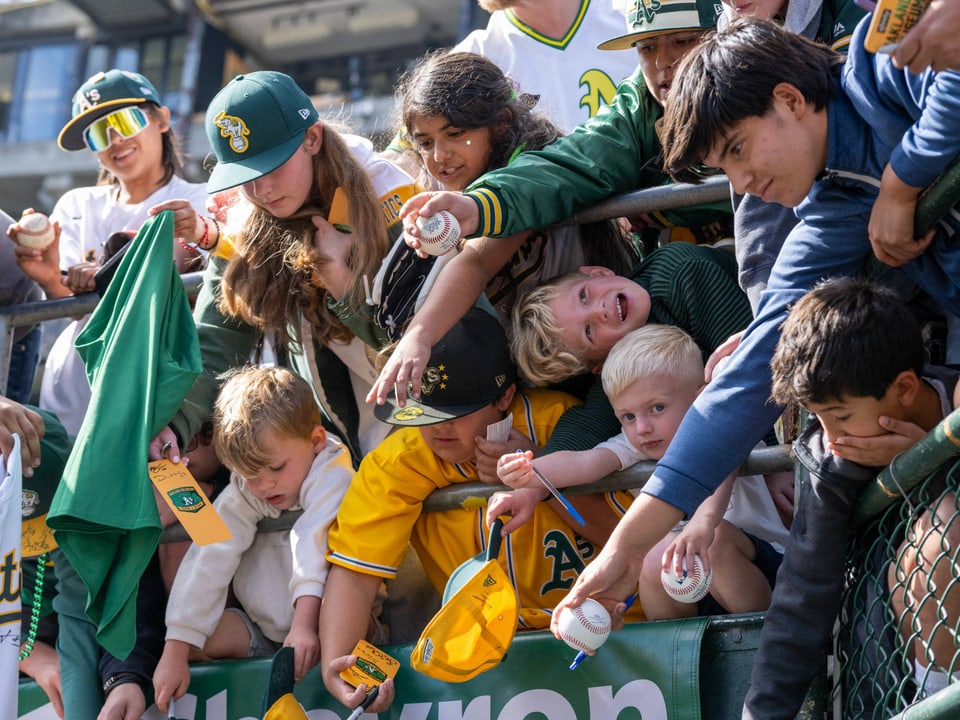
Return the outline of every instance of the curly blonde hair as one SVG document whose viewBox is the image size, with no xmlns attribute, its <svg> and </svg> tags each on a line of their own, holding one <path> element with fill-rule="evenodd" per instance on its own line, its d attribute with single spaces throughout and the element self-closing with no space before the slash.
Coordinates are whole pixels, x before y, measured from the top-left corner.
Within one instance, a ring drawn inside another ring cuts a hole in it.
<svg viewBox="0 0 960 720">
<path fill-rule="evenodd" d="M 585 276 L 575 272 L 557 277 L 525 294 L 514 307 L 512 313 L 513 337 L 511 341 L 511 350 L 520 373 L 533 385 L 542 386 L 557 383 L 588 370 L 589 366 L 584 358 L 570 351 L 560 338 L 562 330 L 550 305 L 567 288 Z"/>
<path fill-rule="evenodd" d="M 352 307 L 362 307 L 364 295 L 363 277 L 373 278 L 389 248 L 388 223 L 368 174 L 347 146 L 337 129 L 329 123 L 318 120 L 323 129 L 323 143 L 313 159 L 314 193 L 301 210 L 289 218 L 277 218 L 259 207 L 253 208 L 235 239 L 236 251 L 224 274 L 219 309 L 262 330 L 272 329 L 283 347 L 297 346 L 301 341 L 298 318 L 302 316 L 310 325 L 315 339 L 322 344 L 333 340 L 348 341 L 353 336 L 329 308 L 330 294 L 322 285 L 317 271 L 331 260 L 313 244 L 315 228 L 311 221 L 313 215 L 328 216 L 336 189 L 341 188 L 348 198 L 350 227 L 354 239 L 346 260 L 353 276 L 345 298 Z"/>
</svg>

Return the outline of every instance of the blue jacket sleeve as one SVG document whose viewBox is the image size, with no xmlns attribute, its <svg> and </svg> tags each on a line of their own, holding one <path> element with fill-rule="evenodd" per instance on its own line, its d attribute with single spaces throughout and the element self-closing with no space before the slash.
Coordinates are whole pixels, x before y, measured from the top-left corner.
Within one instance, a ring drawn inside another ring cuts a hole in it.
<svg viewBox="0 0 960 720">
<path fill-rule="evenodd" d="M 820 279 L 836 275 L 853 275 L 862 270 L 870 250 L 866 229 L 870 206 L 850 201 L 837 187 L 827 184 L 815 189 L 798 209 L 802 220 L 789 235 L 774 266 L 768 286 L 761 295 L 757 315 L 723 372 L 708 385 L 685 416 L 664 457 L 643 490 L 691 515 L 703 500 L 715 490 L 729 473 L 742 463 L 779 415 L 782 409 L 769 401 L 771 374 L 769 365 L 787 309 Z"/>
</svg>

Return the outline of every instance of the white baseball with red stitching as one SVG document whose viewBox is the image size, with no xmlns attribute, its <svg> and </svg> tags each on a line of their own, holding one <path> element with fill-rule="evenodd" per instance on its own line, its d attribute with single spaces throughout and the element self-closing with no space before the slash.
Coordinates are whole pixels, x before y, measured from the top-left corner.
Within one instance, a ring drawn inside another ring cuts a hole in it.
<svg viewBox="0 0 960 720">
<path fill-rule="evenodd" d="M 442 210 L 433 215 L 418 217 L 416 223 L 420 231 L 420 247 L 426 254 L 438 256 L 445 254 L 456 247 L 461 237 L 459 223 L 455 216 L 446 210 Z"/>
<path fill-rule="evenodd" d="M 48 217 L 41 213 L 32 213 L 21 218 L 18 222 L 20 229 L 17 234 L 17 241 L 20 245 L 36 249 L 42 249 L 48 246 L 55 238 L 54 228 Z"/>
<path fill-rule="evenodd" d="M 603 645 L 609 635 L 611 628 L 611 619 L 609 613 L 599 602 L 589 598 L 580 606 L 572 609 L 566 608 L 562 609 L 558 624 L 560 637 L 567 645 L 579 651 L 593 652 Z"/>
<path fill-rule="evenodd" d="M 712 578 L 712 572 L 705 573 L 699 555 L 694 555 L 693 569 L 687 569 L 686 557 L 682 559 L 683 574 L 678 577 L 672 570 L 663 570 L 661 574 L 661 580 L 664 588 L 668 595 L 677 600 L 686 603 L 696 603 L 705 597 L 709 590 Z"/>
</svg>

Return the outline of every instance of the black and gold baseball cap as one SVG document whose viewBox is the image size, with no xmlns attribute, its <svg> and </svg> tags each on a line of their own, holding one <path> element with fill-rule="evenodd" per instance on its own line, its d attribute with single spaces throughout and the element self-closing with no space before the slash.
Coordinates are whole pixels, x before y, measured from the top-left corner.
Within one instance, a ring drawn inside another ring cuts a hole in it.
<svg viewBox="0 0 960 720">
<path fill-rule="evenodd" d="M 419 400 L 408 396 L 405 407 L 401 408 L 396 405 L 395 393 L 391 393 L 384 405 L 375 406 L 374 415 L 382 421 L 399 426 L 422 426 L 443 422 L 470 414 L 490 404 L 499 398 L 516 379 L 516 369 L 510 356 L 507 338 L 497 318 L 485 310 L 474 306 L 432 349 L 428 365 L 422 376 L 421 393 Z"/>
</svg>

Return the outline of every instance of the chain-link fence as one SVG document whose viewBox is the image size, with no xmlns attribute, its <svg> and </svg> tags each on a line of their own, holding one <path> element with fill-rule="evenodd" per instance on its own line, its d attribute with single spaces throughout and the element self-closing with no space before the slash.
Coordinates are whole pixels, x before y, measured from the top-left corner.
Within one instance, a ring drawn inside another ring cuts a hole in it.
<svg viewBox="0 0 960 720">
<path fill-rule="evenodd" d="M 960 415 L 954 413 L 913 450 L 898 457 L 863 496 L 854 525 L 846 566 L 847 582 L 836 641 L 836 715 L 845 719 L 890 718 L 906 710 L 904 717 L 960 717 L 960 695 L 955 688 L 936 694 L 953 680 L 952 673 L 960 671 L 960 565 L 960 503 L 956 497 L 960 483 L 960 461 L 957 457 Z M 916 704 L 929 696 L 931 701 Z"/>
</svg>

